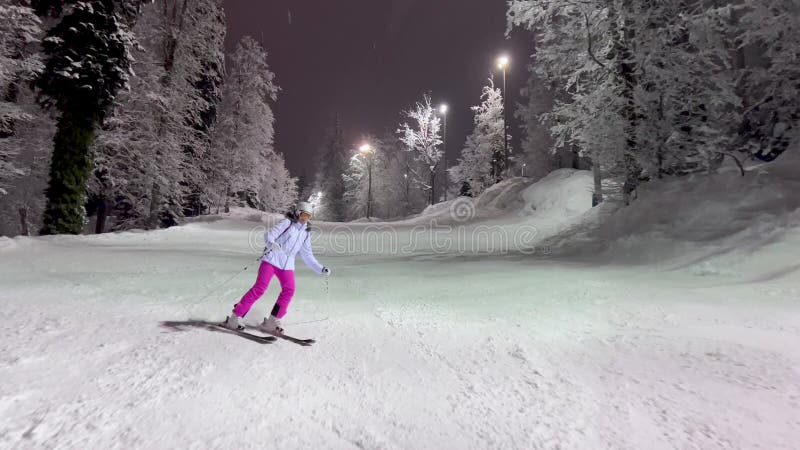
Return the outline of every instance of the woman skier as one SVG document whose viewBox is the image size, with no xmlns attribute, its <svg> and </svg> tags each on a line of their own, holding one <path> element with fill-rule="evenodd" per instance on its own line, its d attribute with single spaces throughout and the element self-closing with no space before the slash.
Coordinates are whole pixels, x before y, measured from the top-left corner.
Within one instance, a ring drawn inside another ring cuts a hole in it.
<svg viewBox="0 0 800 450">
<path fill-rule="evenodd" d="M 255 284 L 234 307 L 231 315 L 227 317 L 223 325 L 229 329 L 238 330 L 245 329 L 243 319 L 253 305 L 265 292 L 273 275 L 277 277 L 282 288 L 269 317 L 264 319 L 259 329 L 265 332 L 280 334 L 284 331 L 279 320 L 284 317 L 295 290 L 294 272 L 296 256 L 299 252 L 306 265 L 317 273 L 329 276 L 331 272 L 329 268 L 322 266 L 313 255 L 310 239 L 310 226 L 309 221 L 313 214 L 312 205 L 307 202 L 299 202 L 294 211 L 287 212 L 286 218 L 277 223 L 265 236 L 266 247 L 261 262 Z"/>
</svg>

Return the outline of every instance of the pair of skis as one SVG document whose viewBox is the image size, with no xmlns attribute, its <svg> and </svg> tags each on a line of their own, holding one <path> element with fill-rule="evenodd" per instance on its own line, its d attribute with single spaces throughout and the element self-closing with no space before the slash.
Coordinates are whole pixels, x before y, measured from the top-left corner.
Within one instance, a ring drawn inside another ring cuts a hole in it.
<svg viewBox="0 0 800 450">
<path fill-rule="evenodd" d="M 269 336 L 265 336 L 257 334 L 251 333 L 245 330 L 232 330 L 226 327 L 222 324 L 216 324 L 215 327 L 228 331 L 230 331 L 240 336 L 252 341 L 266 344 L 274 342 L 279 338 L 303 346 L 310 346 L 316 341 L 313 339 L 300 339 L 281 333 L 269 333 Z M 255 329 L 261 331 L 256 327 L 248 326 L 247 329 Z"/>
<path fill-rule="evenodd" d="M 249 332 L 245 330 L 233 330 L 226 327 L 220 323 L 197 320 L 181 321 L 167 321 L 161 322 L 161 326 L 177 331 L 183 331 L 185 327 L 193 327 L 234 334 L 254 342 L 264 344 L 269 344 L 281 339 L 303 346 L 310 346 L 315 343 L 315 339 L 301 339 L 286 335 L 277 333 L 266 336 Z M 247 328 L 258 330 L 256 326 Z"/>
</svg>

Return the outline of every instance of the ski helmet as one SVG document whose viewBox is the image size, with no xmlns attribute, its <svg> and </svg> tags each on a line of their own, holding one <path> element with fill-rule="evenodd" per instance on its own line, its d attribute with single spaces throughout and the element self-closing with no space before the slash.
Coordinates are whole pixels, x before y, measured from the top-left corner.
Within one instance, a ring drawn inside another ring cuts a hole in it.
<svg viewBox="0 0 800 450">
<path fill-rule="evenodd" d="M 313 215 L 313 206 L 308 202 L 302 201 L 304 202 L 299 202 L 296 207 L 296 210 L 298 214 L 305 212 L 309 214 Z"/>
</svg>

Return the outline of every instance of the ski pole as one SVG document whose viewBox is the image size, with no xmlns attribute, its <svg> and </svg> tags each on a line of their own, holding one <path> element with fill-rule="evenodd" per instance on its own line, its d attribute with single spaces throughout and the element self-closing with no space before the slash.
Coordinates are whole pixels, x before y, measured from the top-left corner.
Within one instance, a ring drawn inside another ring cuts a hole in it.
<svg viewBox="0 0 800 450">
<path fill-rule="evenodd" d="M 226 285 L 239 275 L 243 273 L 248 270 L 252 263 L 246 265 L 243 269 L 238 272 L 213 289 L 198 301 L 198 303 L 202 303 L 206 299 L 212 294 L 220 289 Z M 259 262 L 263 258 L 263 254 L 262 256 L 258 258 L 255 262 Z"/>
</svg>

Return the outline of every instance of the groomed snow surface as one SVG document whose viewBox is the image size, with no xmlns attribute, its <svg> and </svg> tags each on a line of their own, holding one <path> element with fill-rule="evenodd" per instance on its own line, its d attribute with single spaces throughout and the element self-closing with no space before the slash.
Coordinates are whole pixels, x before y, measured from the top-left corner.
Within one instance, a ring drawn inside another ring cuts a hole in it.
<svg viewBox="0 0 800 450">
<path fill-rule="evenodd" d="M 220 321 L 254 281 L 261 215 L 241 210 L 219 220 L 198 222 L 166 230 L 89 236 L 0 239 L 0 448 L 132 449 L 269 448 L 292 449 L 629 449 L 798 448 L 800 437 L 800 187 L 798 167 L 785 156 L 772 165 L 752 168 L 744 179 L 733 171 L 650 183 L 631 207 L 618 210 L 611 204 L 590 210 L 591 174 L 561 170 L 537 183 L 515 178 L 493 188 L 476 201 L 453 200 L 400 223 L 317 224 L 315 247 L 319 259 L 334 270 L 328 282 L 298 263 L 298 290 L 284 323 L 290 335 L 318 339 L 312 348 L 281 340 L 267 345 L 194 326 L 164 327 L 163 322 Z M 276 280 L 245 320 L 255 325 L 270 311 L 278 290 Z"/>
</svg>

